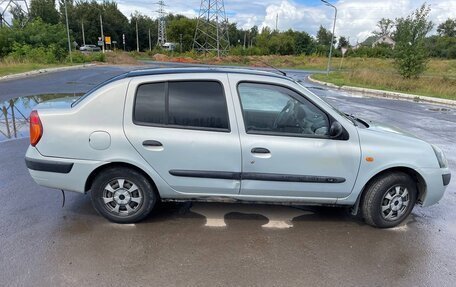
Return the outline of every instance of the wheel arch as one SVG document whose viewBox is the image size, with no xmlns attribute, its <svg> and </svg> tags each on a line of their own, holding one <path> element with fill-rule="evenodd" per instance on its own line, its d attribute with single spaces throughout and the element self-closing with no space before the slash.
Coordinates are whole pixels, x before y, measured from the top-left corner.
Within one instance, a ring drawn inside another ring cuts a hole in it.
<svg viewBox="0 0 456 287">
<path fill-rule="evenodd" d="M 417 190 L 418 194 L 417 195 L 417 203 L 422 203 L 425 197 L 427 190 L 427 186 L 425 181 L 423 177 L 419 172 L 414 169 L 410 167 L 402 166 L 393 166 L 395 167 L 390 167 L 382 170 L 371 176 L 369 180 L 365 184 L 359 194 L 355 204 L 352 208 L 352 214 L 357 214 L 362 200 L 367 190 L 371 183 L 379 177 L 389 173 L 402 172 L 408 175 L 416 182 Z"/>
<path fill-rule="evenodd" d="M 87 179 L 85 184 L 84 191 L 87 192 L 91 189 L 92 184 L 97 175 L 104 171 L 110 168 L 117 167 L 129 168 L 138 172 L 148 179 L 158 196 L 160 197 L 160 194 L 156 184 L 150 175 L 141 168 L 135 165 L 129 163 L 121 162 L 112 162 L 105 164 L 98 167 L 91 172 Z"/>
<path fill-rule="evenodd" d="M 417 193 L 417 203 L 421 203 L 425 196 L 427 187 L 425 181 L 423 177 L 419 172 L 412 168 L 403 166 L 397 166 L 395 167 L 391 167 L 383 170 L 377 173 L 369 179 L 369 180 L 364 186 L 360 194 L 360 198 L 362 197 L 369 186 L 373 181 L 379 177 L 389 173 L 401 172 L 406 174 L 410 176 L 416 183 L 418 195 Z"/>
</svg>

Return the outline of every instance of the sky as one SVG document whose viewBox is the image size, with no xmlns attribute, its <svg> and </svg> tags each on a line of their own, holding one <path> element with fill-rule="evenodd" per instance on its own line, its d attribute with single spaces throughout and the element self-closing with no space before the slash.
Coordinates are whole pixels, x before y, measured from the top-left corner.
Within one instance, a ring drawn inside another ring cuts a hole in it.
<svg viewBox="0 0 456 287">
<path fill-rule="evenodd" d="M 332 29 L 334 9 L 325 5 L 319 0 L 228 0 L 224 0 L 225 10 L 229 21 L 238 23 L 238 27 L 247 29 L 255 25 L 260 27 L 268 26 L 275 29 L 276 18 L 278 14 L 278 29 L 283 31 L 290 29 L 305 31 L 314 36 L 321 24 L 328 29 Z M 393 19 L 406 16 L 422 5 L 425 1 L 407 0 L 327 0 L 338 8 L 338 12 L 335 35 L 349 37 L 351 43 L 355 44 L 366 39 L 376 27 L 376 23 L 383 17 Z M 426 0 L 431 6 L 430 19 L 435 23 L 441 23 L 450 17 L 456 19 L 456 0 Z M 157 8 L 154 0 L 116 0 L 121 11 L 128 16 L 136 10 L 155 18 Z M 174 14 L 178 13 L 190 17 L 197 17 L 201 0 L 164 0 L 167 6 L 166 11 Z"/>
<path fill-rule="evenodd" d="M 331 30 L 334 16 L 334 9 L 325 5 L 319 0 L 224 0 L 226 14 L 230 22 L 238 22 L 238 28 L 248 29 L 255 25 L 261 28 L 267 26 L 275 29 L 277 14 L 278 16 L 278 29 L 282 31 L 290 29 L 304 31 L 315 37 L 320 25 Z M 376 24 L 382 17 L 393 19 L 406 16 L 421 6 L 425 0 L 327 0 L 338 8 L 335 35 L 349 37 L 351 44 L 364 41 L 376 28 Z M 157 0 L 115 0 L 118 4 L 119 9 L 128 17 L 136 11 L 157 18 Z M 443 22 L 449 17 L 456 18 L 456 0 L 426 0 L 431 7 L 430 19 L 437 24 Z M 197 17 L 200 8 L 201 0 L 164 0 L 167 12 L 175 14 L 182 14 L 188 17 Z M 435 33 L 436 24 L 433 32 Z"/>
</svg>

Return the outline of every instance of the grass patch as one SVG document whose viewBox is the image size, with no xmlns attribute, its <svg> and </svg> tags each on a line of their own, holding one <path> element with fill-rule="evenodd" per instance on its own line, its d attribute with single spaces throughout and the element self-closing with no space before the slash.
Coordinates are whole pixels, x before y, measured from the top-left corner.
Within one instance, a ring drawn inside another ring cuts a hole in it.
<svg viewBox="0 0 456 287">
<path fill-rule="evenodd" d="M 4 76 L 8 75 L 22 73 L 40 69 L 56 67 L 65 66 L 68 64 L 50 64 L 28 63 L 13 63 L 9 62 L 9 63 L 0 62 L 0 76 Z"/>
<path fill-rule="evenodd" d="M 311 76 L 315 79 L 332 83 L 339 86 L 344 86 L 342 85 L 376 89 L 388 91 L 398 92 L 456 100 L 456 60 L 447 60 L 431 59 L 428 65 L 428 68 L 423 75 L 417 78 L 405 79 L 398 74 L 394 68 L 393 60 L 389 59 L 376 59 L 348 58 L 342 66 L 340 70 L 331 73 L 328 78 L 325 74 L 318 74 Z"/>
</svg>

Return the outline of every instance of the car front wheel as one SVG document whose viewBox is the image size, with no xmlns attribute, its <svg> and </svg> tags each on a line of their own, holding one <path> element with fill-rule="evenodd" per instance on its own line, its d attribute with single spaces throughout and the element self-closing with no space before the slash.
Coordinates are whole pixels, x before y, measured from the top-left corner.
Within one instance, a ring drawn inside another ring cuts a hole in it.
<svg viewBox="0 0 456 287">
<path fill-rule="evenodd" d="M 381 228 L 387 228 L 396 226 L 405 220 L 412 210 L 416 202 L 417 194 L 416 184 L 409 175 L 401 172 L 395 173 L 388 173 L 380 176 L 372 181 L 367 188 L 363 197 L 361 208 L 365 220 L 369 225 Z"/>
<path fill-rule="evenodd" d="M 140 173 L 132 169 L 120 167 L 105 169 L 94 179 L 91 190 L 91 197 L 93 205 L 98 212 L 110 221 L 118 223 L 135 223 L 145 218 L 152 210 L 157 200 L 157 197 L 153 187 L 148 179 Z"/>
</svg>

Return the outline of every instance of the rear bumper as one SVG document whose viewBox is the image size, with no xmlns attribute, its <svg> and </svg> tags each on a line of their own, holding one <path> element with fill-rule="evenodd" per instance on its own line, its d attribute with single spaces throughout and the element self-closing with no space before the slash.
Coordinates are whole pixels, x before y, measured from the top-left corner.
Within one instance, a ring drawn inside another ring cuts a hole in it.
<svg viewBox="0 0 456 287">
<path fill-rule="evenodd" d="M 66 174 L 70 173 L 73 167 L 74 163 L 69 163 L 56 161 L 46 160 L 42 160 L 34 159 L 26 157 L 25 160 L 26 165 L 28 169 L 36 171 L 50 172 L 57 173 L 62 173 Z"/>
<path fill-rule="evenodd" d="M 25 162 L 31 176 L 37 184 L 46 187 L 84 193 L 86 181 L 93 170 L 104 164 L 104 162 L 96 161 L 70 159 L 50 157 L 46 157 L 40 154 L 36 148 L 30 146 L 27 151 L 25 159 Z"/>
</svg>

